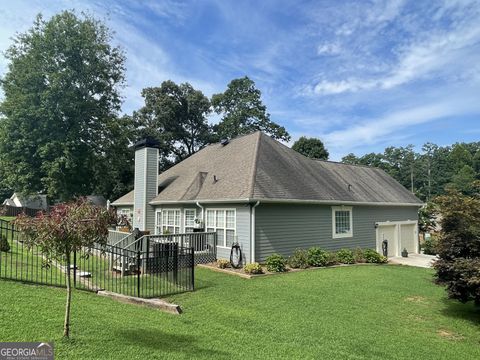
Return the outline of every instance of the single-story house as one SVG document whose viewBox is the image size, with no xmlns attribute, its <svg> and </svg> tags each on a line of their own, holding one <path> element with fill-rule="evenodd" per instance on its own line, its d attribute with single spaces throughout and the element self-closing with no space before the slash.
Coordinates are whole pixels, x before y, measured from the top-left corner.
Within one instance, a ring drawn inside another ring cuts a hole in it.
<svg viewBox="0 0 480 360">
<path fill-rule="evenodd" d="M 118 212 L 131 217 L 135 228 L 155 234 L 192 232 L 195 227 L 203 227 L 205 231 L 218 233 L 217 258 L 228 258 L 232 244 L 238 241 L 246 262 L 262 262 L 269 255 L 277 252 L 288 257 L 295 249 L 315 246 L 328 250 L 344 248 L 371 248 L 381 251 L 382 241 L 388 240 L 388 256 L 398 256 L 405 247 L 411 253 L 418 253 L 418 211 L 423 203 L 399 183 L 380 169 L 311 159 L 304 156 L 261 132 L 254 133 L 209 145 L 158 176 L 158 150 L 154 142 L 147 140 L 136 143 L 134 190 L 113 202 Z"/>
<path fill-rule="evenodd" d="M 18 193 L 14 193 L 10 198 L 5 199 L 2 205 L 12 206 L 13 207 L 17 207 L 28 208 L 36 210 L 47 210 L 48 208 L 47 196 L 38 194 L 39 195 L 34 195 L 24 196 Z"/>
</svg>

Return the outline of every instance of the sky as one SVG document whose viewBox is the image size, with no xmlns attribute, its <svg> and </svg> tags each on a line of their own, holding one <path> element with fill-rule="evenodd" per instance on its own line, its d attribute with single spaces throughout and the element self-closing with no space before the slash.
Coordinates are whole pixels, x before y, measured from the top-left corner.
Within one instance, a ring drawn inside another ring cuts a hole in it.
<svg viewBox="0 0 480 360">
<path fill-rule="evenodd" d="M 160 0 L 130 1 L 94 1 L 0 0 L 0 52 L 6 50 L 16 32 L 24 32 L 31 26 L 36 14 L 41 13 L 47 18 L 62 10 L 86 11 L 105 22 L 114 32 L 114 44 L 122 47 L 126 55 L 126 87 L 123 91 L 123 113 L 130 113 L 143 105 L 141 90 L 146 87 L 159 86 L 162 81 L 188 82 L 208 96 L 224 91 L 230 80 L 247 75 L 254 80 L 271 115 L 272 120 L 284 126 L 292 136 L 292 142 L 301 136 L 318 137 L 325 143 L 333 160 L 339 160 L 350 152 L 360 155 L 371 152 L 382 152 L 385 147 L 413 144 L 419 152 L 423 143 L 432 142 L 442 145 L 480 140 L 480 1 L 457 0 L 325 1 L 272 0 L 252 1 L 209 0 L 187 1 Z M 7 61 L 0 56 L 0 77 L 7 71 Z M 212 116 L 208 121 L 217 122 L 219 116 Z"/>
</svg>

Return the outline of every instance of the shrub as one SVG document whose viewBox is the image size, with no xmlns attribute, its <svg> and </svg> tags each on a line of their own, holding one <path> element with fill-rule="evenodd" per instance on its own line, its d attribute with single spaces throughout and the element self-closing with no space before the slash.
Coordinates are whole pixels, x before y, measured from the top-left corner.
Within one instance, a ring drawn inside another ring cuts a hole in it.
<svg viewBox="0 0 480 360">
<path fill-rule="evenodd" d="M 289 256 L 288 263 L 291 268 L 297 268 L 304 269 L 308 267 L 308 253 L 306 250 L 300 249 L 296 249 L 290 258 Z"/>
<path fill-rule="evenodd" d="M 376 251 L 372 249 L 368 249 L 364 250 L 364 257 L 366 262 L 369 263 L 385 263 L 387 262 L 387 258 L 385 256 L 381 255 Z"/>
<path fill-rule="evenodd" d="M 267 270 L 271 272 L 284 272 L 287 270 L 286 267 L 286 259 L 281 255 L 277 254 L 273 254 L 268 257 L 267 258 L 265 263 L 266 265 Z"/>
<path fill-rule="evenodd" d="M 320 266 L 325 266 L 327 265 L 328 257 L 328 253 L 325 251 L 321 249 L 316 247 L 311 247 L 313 248 L 308 249 L 308 265 L 313 266 L 319 267 Z"/>
<path fill-rule="evenodd" d="M 353 252 L 354 259 L 355 263 L 365 263 L 366 261 L 364 254 L 364 251 L 360 248 L 356 248 Z"/>
<path fill-rule="evenodd" d="M 338 261 L 337 253 L 333 252 L 329 252 L 327 253 L 326 262 L 325 266 L 330 266 L 339 264 L 339 259 Z"/>
<path fill-rule="evenodd" d="M 422 245 L 423 253 L 429 255 L 437 255 L 437 250 L 438 240 L 436 236 L 431 236 L 430 238 L 426 239 Z"/>
<path fill-rule="evenodd" d="M 245 273 L 250 274 L 262 274 L 263 272 L 263 270 L 260 264 L 255 262 L 256 263 L 251 263 L 244 266 L 244 269 Z"/>
<path fill-rule="evenodd" d="M 228 260 L 224 259 L 220 259 L 218 260 L 217 260 L 216 264 L 218 268 L 223 269 L 230 267 L 230 262 Z"/>
<path fill-rule="evenodd" d="M 0 251 L 3 252 L 9 252 L 10 250 L 10 246 L 7 239 L 5 235 L 1 235 L 3 236 L 0 236 Z"/>
<path fill-rule="evenodd" d="M 475 304 L 480 306 L 480 198 L 478 194 L 472 197 L 464 195 L 456 191 L 450 190 L 446 195 L 439 197 L 436 201 L 440 207 L 440 212 L 442 216 L 441 223 L 442 228 L 437 247 L 438 255 L 440 259 L 434 263 L 437 283 L 445 285 L 449 297 L 464 303 L 473 300 Z"/>
<path fill-rule="evenodd" d="M 340 249 L 336 254 L 337 258 L 339 263 L 346 264 L 351 264 L 355 263 L 355 260 L 354 255 L 352 251 L 348 249 Z"/>
</svg>

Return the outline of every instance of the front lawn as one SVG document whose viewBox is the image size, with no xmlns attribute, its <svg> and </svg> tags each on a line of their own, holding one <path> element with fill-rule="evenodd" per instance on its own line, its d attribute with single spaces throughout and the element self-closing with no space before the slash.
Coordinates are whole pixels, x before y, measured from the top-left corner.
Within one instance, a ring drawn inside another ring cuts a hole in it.
<svg viewBox="0 0 480 360">
<path fill-rule="evenodd" d="M 72 340 L 61 340 L 65 290 L 0 281 L 1 300 L 0 305 L 0 341 L 55 341 L 57 359 L 153 358 L 162 359 L 220 358 L 231 359 L 280 359 L 287 358 L 310 359 L 478 359 L 480 355 L 480 312 L 470 304 L 464 305 L 445 299 L 445 290 L 431 283 L 432 270 L 397 266 L 352 266 L 299 272 L 249 280 L 214 272 L 207 269 L 196 269 L 196 292 L 171 296 L 170 300 L 182 306 L 185 313 L 179 316 L 162 313 L 157 310 L 121 303 L 86 292 L 74 291 L 72 315 Z"/>
</svg>

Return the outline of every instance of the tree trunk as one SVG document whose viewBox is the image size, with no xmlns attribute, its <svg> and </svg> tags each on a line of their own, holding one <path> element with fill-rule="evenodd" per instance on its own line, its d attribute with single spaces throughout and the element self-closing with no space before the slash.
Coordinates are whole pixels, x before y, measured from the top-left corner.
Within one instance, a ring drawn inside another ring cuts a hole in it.
<svg viewBox="0 0 480 360">
<path fill-rule="evenodd" d="M 71 287 L 70 266 L 70 254 L 68 254 L 67 257 L 67 277 L 66 281 L 67 291 L 66 305 L 65 314 L 64 327 L 64 331 L 63 336 L 68 338 L 69 336 L 70 324 L 70 316 L 71 300 L 72 292 Z"/>
</svg>

